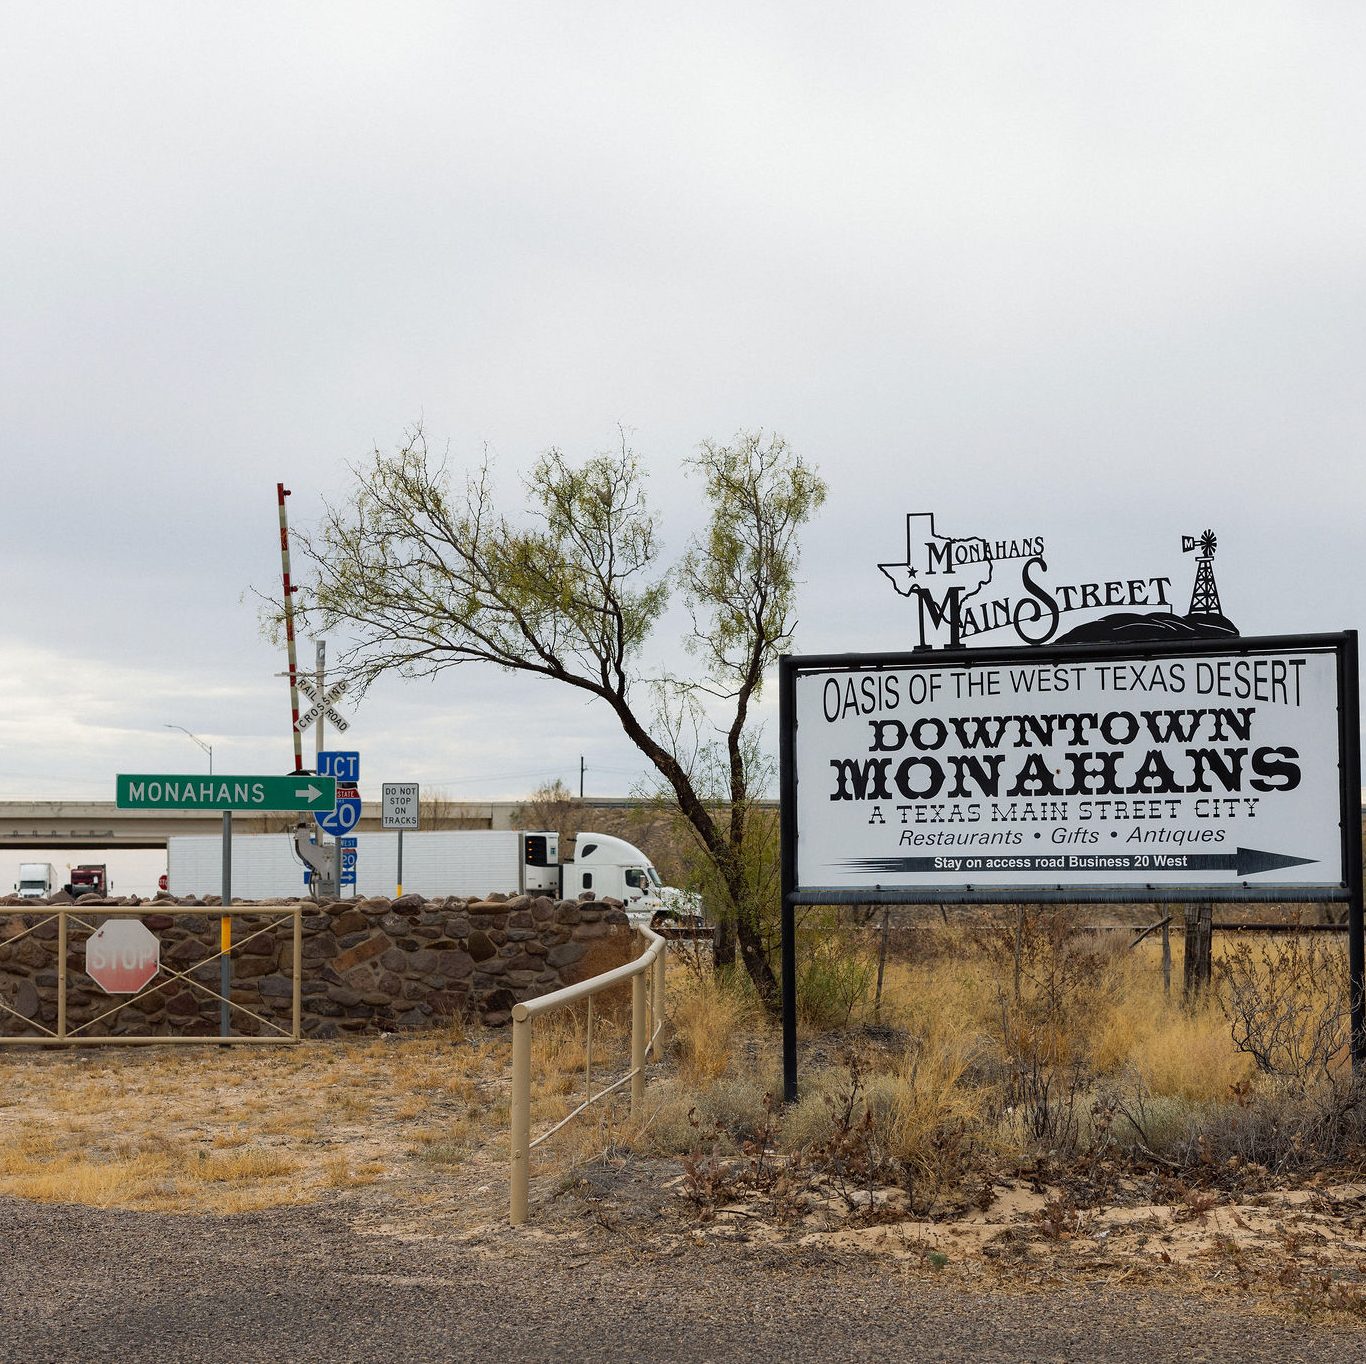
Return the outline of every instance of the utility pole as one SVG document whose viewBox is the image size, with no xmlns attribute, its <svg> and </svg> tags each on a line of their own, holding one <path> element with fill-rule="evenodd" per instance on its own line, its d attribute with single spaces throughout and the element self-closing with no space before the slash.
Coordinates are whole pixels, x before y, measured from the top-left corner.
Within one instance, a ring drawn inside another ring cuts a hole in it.
<svg viewBox="0 0 1366 1364">
<path fill-rule="evenodd" d="M 282 560 L 283 606 L 286 634 L 292 724 L 291 735 L 294 751 L 294 771 L 302 772 L 302 757 L 301 734 L 297 726 L 299 718 L 296 647 L 294 627 L 293 594 L 296 589 L 291 580 L 290 559 L 285 498 L 292 493 L 281 483 L 277 483 L 279 530 Z"/>
<path fill-rule="evenodd" d="M 320 638 L 315 641 L 315 676 L 318 695 L 320 699 L 326 695 L 325 680 L 325 640 Z M 315 773 L 320 771 L 320 756 L 324 746 L 325 706 L 319 705 L 315 728 Z"/>
<path fill-rule="evenodd" d="M 579 797 L 581 801 L 584 797 L 584 785 L 585 763 L 584 757 L 582 754 L 580 758 L 579 791 Z"/>
<path fill-rule="evenodd" d="M 339 733 L 347 732 L 349 722 L 333 704 L 347 688 L 345 678 L 328 689 L 326 673 L 326 646 L 324 638 L 316 638 L 315 642 L 315 665 L 312 679 L 298 670 L 291 655 L 291 690 L 305 694 L 312 703 L 312 709 L 295 719 L 296 763 L 301 771 L 299 755 L 301 732 L 312 727 L 315 735 L 315 770 L 321 775 L 321 758 L 326 742 L 325 727 L 329 721 Z M 319 824 L 315 836 L 317 849 L 331 853 L 332 880 L 335 884 L 326 888 L 334 892 L 340 883 L 340 841 L 328 843 L 326 830 Z M 325 886 L 329 873 L 324 868 L 315 870 L 315 885 Z"/>
<path fill-rule="evenodd" d="M 315 681 L 319 700 L 318 713 L 315 724 L 315 773 L 321 773 L 321 754 L 324 746 L 325 706 L 321 703 L 326 694 L 325 683 L 325 640 L 319 637 L 315 642 Z M 320 847 L 326 846 L 331 850 L 335 894 L 341 896 L 341 870 L 340 847 L 336 839 L 329 843 L 320 828 L 317 835 Z"/>
</svg>

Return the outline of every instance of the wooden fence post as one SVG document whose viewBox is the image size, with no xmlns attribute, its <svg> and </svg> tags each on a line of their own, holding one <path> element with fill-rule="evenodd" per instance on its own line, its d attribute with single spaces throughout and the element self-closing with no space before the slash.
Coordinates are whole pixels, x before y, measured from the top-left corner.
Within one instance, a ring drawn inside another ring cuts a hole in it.
<svg viewBox="0 0 1366 1364">
<path fill-rule="evenodd" d="M 1212 976 L 1212 905 L 1204 904 L 1199 907 L 1197 919 L 1198 953 L 1198 976 L 1200 989 L 1207 988 L 1210 984 Z"/>
<path fill-rule="evenodd" d="M 1212 906 L 1187 904 L 1184 908 L 1185 940 L 1183 977 L 1183 995 L 1190 1002 L 1210 982 L 1212 971 Z"/>
<path fill-rule="evenodd" d="M 875 1013 L 880 1014 L 880 1008 L 888 943 L 890 907 L 884 905 L 881 928 L 875 999 Z"/>
<path fill-rule="evenodd" d="M 1162 923 L 1162 968 L 1164 987 L 1164 995 L 1169 997 L 1171 992 L 1172 958 L 1170 935 L 1170 921 Z"/>
</svg>

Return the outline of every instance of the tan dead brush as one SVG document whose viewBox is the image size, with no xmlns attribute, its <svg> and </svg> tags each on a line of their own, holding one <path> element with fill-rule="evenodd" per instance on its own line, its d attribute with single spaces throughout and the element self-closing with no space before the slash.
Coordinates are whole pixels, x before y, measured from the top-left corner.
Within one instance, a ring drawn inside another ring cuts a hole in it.
<svg viewBox="0 0 1366 1364">
<path fill-rule="evenodd" d="M 325 1121 L 359 1121 L 369 1117 L 374 1106 L 372 1100 L 368 1095 L 355 1090 L 338 1088 L 326 1094 L 323 1099 L 325 1110 Z"/>
<path fill-rule="evenodd" d="M 218 1149 L 229 1149 L 242 1147 L 250 1141 L 250 1131 L 243 1129 L 223 1132 L 216 1133 L 212 1140 L 212 1145 Z"/>
<path fill-rule="evenodd" d="M 744 1035 L 752 1031 L 757 1021 L 752 1001 L 741 991 L 714 977 L 708 976 L 688 981 L 674 996 L 670 1010 L 670 1020 L 682 1067 L 686 1076 L 695 1081 L 714 1080 L 726 1074 L 731 1066 L 736 1042 Z"/>
<path fill-rule="evenodd" d="M 365 1186 L 376 1182 L 383 1177 L 385 1166 L 378 1162 L 354 1162 L 345 1155 L 326 1158 L 322 1164 L 319 1183 L 325 1188 L 333 1189 Z"/>
<path fill-rule="evenodd" d="M 481 1129 L 467 1118 L 454 1118 L 448 1123 L 410 1132 L 408 1154 L 425 1163 L 442 1166 L 458 1164 L 464 1159 L 483 1134 Z"/>
<path fill-rule="evenodd" d="M 50 1162 L 58 1156 L 62 1144 L 57 1135 L 50 1130 L 40 1130 L 29 1127 L 22 1127 L 10 1134 L 6 1145 L 0 1148 L 0 1176 L 30 1172 L 34 1168 Z"/>
<path fill-rule="evenodd" d="M 310 1043 L 288 1051 L 195 1049 L 13 1058 L 0 1051 L 0 1191 L 15 1196 L 129 1207 L 226 1211 L 291 1203 L 387 1179 L 399 1187 L 474 1160 L 504 1161 L 507 1140 L 510 1034 L 472 1035 L 456 1028 L 411 1037 Z M 1146 943 L 1136 951 L 1061 946 L 1022 982 L 1017 1008 L 1010 962 L 967 931 L 946 931 L 922 959 L 888 961 L 880 1012 L 867 1000 L 851 1024 L 878 1022 L 882 1034 L 905 1035 L 865 1058 L 866 1082 L 889 1146 L 911 1166 L 934 1174 L 948 1133 L 963 1132 L 983 1147 L 1008 1147 L 1021 1133 L 992 1125 L 1004 1102 L 1004 1079 L 1022 1046 L 1077 1060 L 1107 1083 L 1135 1078 L 1173 1106 L 1224 1103 L 1249 1072 L 1215 1003 L 1181 1008 L 1179 952 L 1172 1000 L 1163 997 L 1157 944 Z M 687 984 L 671 973 L 669 1007 L 677 1079 L 665 1079 L 652 1065 L 645 1112 L 630 1122 L 625 1094 L 587 1110 L 536 1151 L 537 1173 L 567 1171 L 625 1145 L 687 1151 L 699 1140 L 690 1110 L 710 1133 L 718 1122 L 738 1140 L 764 1122 L 763 1096 L 778 1072 L 776 1034 L 746 993 L 704 978 Z M 629 1066 L 629 1027 L 603 1014 L 595 1020 L 591 1085 L 585 1074 L 586 1039 L 583 1013 L 539 1020 L 534 1028 L 533 1137 Z M 1062 989 L 1042 973 L 1061 963 Z"/>
<path fill-rule="evenodd" d="M 243 1189 L 235 1188 L 217 1189 L 211 1199 L 200 1202 L 194 1210 L 219 1215 L 231 1215 L 311 1202 L 315 1195 L 302 1187 L 282 1183 Z M 178 1207 L 165 1209 L 169 1211 L 184 1210 Z"/>
<path fill-rule="evenodd" d="M 221 1153 L 214 1153 L 201 1148 L 195 1156 L 186 1155 L 184 1172 L 189 1178 L 200 1182 L 221 1183 L 280 1177 L 293 1174 L 300 1169 L 299 1163 L 282 1150 L 257 1147 L 249 1147 Z"/>
<path fill-rule="evenodd" d="M 537 1175 L 564 1174 L 584 1164 L 602 1159 L 604 1153 L 624 1144 L 630 1144 L 637 1135 L 628 1122 L 629 1101 L 619 1093 L 588 1109 L 533 1152 L 533 1169 Z"/>
<path fill-rule="evenodd" d="M 982 1042 L 947 1018 L 927 1036 L 921 1046 L 902 1063 L 892 1095 L 890 1146 L 894 1155 L 921 1174 L 937 1175 L 946 1148 L 945 1131 L 983 1127 L 988 1109 L 986 1098 L 977 1087 L 964 1083 L 967 1072 L 981 1054 Z"/>
<path fill-rule="evenodd" d="M 532 1025 L 531 1058 L 532 1074 L 540 1077 L 542 1083 L 560 1088 L 573 1073 L 582 1070 L 586 1053 L 586 1031 L 584 1023 L 568 1012 L 559 1012 L 536 1020 Z"/>
<path fill-rule="evenodd" d="M 433 1106 L 433 1099 L 427 1094 L 410 1094 L 399 1098 L 392 1108 L 392 1115 L 396 1120 L 403 1121 L 421 1117 L 428 1113 Z"/>
<path fill-rule="evenodd" d="M 173 1166 L 163 1154 L 147 1155 L 98 1162 L 82 1155 L 62 1156 L 45 1163 L 36 1163 L 27 1171 L 17 1171 L 0 1179 L 0 1191 L 37 1202 L 66 1203 L 100 1207 L 120 1207 L 135 1206 L 152 1198 L 165 1195 L 174 1185 Z"/>
</svg>

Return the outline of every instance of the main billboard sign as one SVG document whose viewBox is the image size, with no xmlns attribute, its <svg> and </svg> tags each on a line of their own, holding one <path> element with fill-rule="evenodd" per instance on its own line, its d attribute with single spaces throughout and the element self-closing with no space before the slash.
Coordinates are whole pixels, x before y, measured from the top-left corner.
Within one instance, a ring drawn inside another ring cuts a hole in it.
<svg viewBox="0 0 1366 1364">
<path fill-rule="evenodd" d="M 792 888 L 797 901 L 1058 898 L 1191 898 L 1260 899 L 1269 885 L 1294 898 L 1344 899 L 1348 877 L 1346 821 L 1357 819 L 1359 798 L 1344 755 L 1347 635 L 1282 639 L 984 650 L 785 660 L 784 802 L 794 810 Z M 1355 647 L 1350 658 L 1354 715 Z"/>
</svg>

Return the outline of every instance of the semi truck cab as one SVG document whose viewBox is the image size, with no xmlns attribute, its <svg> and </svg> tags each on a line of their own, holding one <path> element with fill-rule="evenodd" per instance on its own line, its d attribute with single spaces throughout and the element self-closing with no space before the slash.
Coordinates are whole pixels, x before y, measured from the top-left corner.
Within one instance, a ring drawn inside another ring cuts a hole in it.
<svg viewBox="0 0 1366 1364">
<path fill-rule="evenodd" d="M 563 894 L 574 899 L 588 891 L 598 898 L 611 897 L 622 901 L 630 911 L 658 908 L 662 883 L 655 868 L 643 852 L 625 840 L 613 836 L 586 832 L 578 834 L 574 860 L 564 864 Z"/>
<path fill-rule="evenodd" d="M 19 895 L 24 898 L 45 898 L 56 890 L 56 875 L 51 863 L 20 863 L 20 879 L 15 888 Z"/>
<path fill-rule="evenodd" d="M 112 886 L 108 881 L 106 864 L 81 864 L 71 869 L 69 882 L 64 888 L 74 899 L 85 894 L 107 895 L 111 892 Z"/>
</svg>

